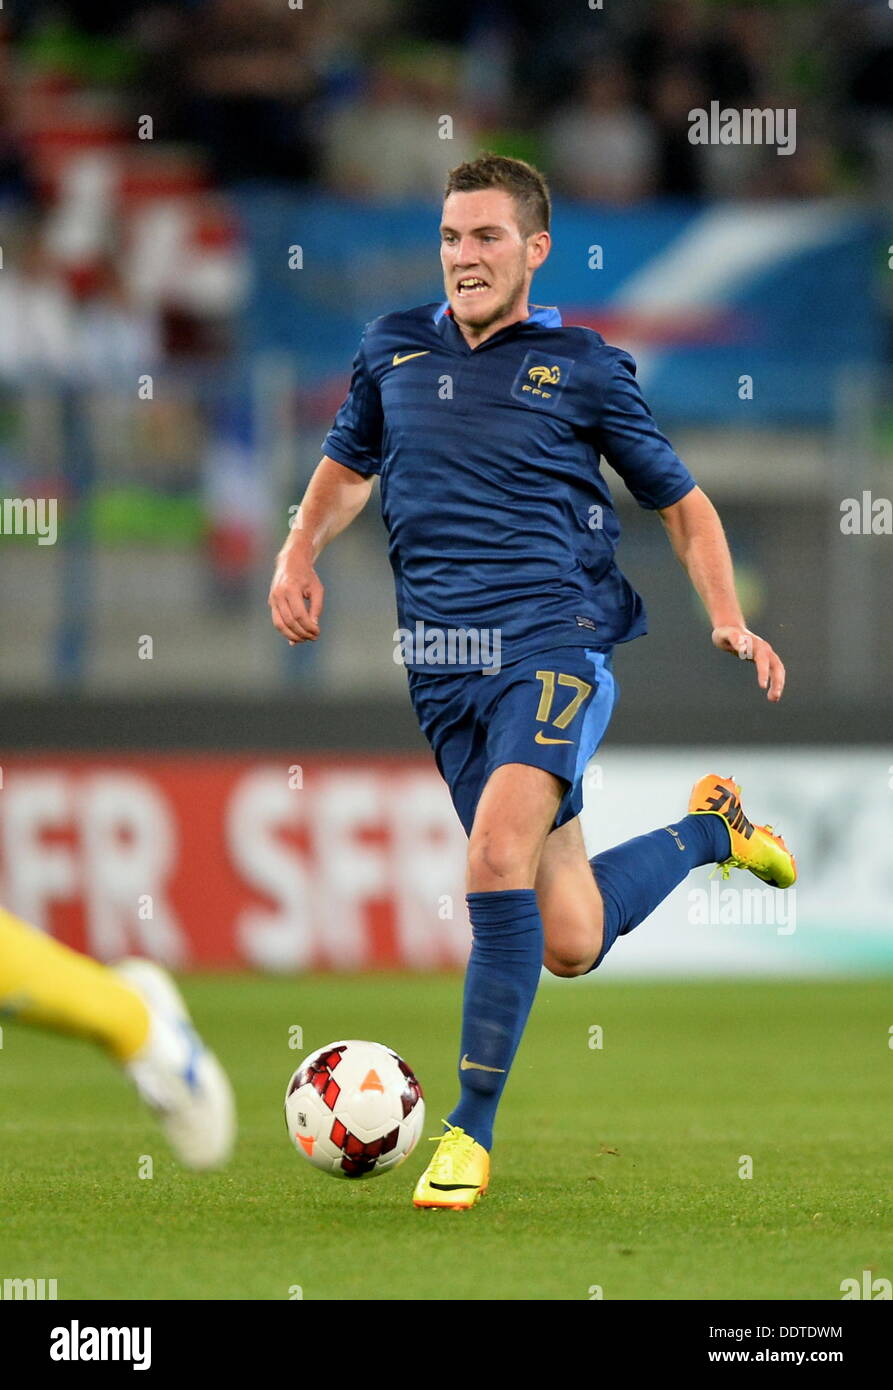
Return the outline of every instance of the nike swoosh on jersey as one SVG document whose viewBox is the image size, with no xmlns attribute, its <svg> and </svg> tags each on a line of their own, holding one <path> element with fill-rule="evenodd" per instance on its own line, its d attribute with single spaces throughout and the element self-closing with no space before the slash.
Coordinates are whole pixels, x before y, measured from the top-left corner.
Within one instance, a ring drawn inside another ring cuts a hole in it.
<svg viewBox="0 0 893 1390">
<path fill-rule="evenodd" d="M 401 355 L 400 353 L 395 353 L 393 358 L 392 365 L 396 366 L 414 358 L 430 354 L 430 350 L 425 350 Z"/>
<path fill-rule="evenodd" d="M 535 741 L 539 744 L 570 744 L 573 740 L 565 739 L 549 738 L 542 733 L 542 731 L 538 731 L 535 737 Z"/>
<path fill-rule="evenodd" d="M 474 1062 L 468 1060 L 466 1053 L 460 1061 L 460 1070 L 475 1069 L 495 1073 L 503 1073 L 505 1069 L 492 1067 Z"/>
</svg>

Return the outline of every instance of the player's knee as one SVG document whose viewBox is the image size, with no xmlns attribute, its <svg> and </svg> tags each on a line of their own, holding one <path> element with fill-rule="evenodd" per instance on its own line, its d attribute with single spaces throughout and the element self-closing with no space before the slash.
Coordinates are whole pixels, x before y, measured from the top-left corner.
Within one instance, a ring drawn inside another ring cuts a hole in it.
<svg viewBox="0 0 893 1390">
<path fill-rule="evenodd" d="M 568 978 L 584 974 L 592 967 L 601 947 L 600 934 L 587 922 L 562 922 L 556 926 L 552 921 L 546 923 L 546 942 L 544 952 L 544 967 L 556 976 Z"/>
<path fill-rule="evenodd" d="M 583 953 L 564 950 L 559 952 L 552 950 L 547 947 L 544 953 L 544 967 L 553 975 L 564 978 L 572 978 L 587 973 L 593 964 L 597 954 L 594 950 L 590 949 Z"/>
<path fill-rule="evenodd" d="M 485 833 L 471 836 L 468 853 L 468 891 L 491 891 L 503 887 L 532 886 L 535 872 L 530 848 L 517 837 L 506 833 Z"/>
</svg>

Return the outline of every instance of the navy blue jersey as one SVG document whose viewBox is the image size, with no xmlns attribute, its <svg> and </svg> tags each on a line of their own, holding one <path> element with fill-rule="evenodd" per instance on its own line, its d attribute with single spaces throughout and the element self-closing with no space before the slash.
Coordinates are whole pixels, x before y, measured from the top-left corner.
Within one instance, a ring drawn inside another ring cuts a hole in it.
<svg viewBox="0 0 893 1390">
<path fill-rule="evenodd" d="M 497 634 L 502 665 L 560 646 L 607 648 L 648 631 L 642 600 L 614 562 L 620 528 L 600 465 L 602 455 L 645 509 L 663 508 L 682 498 L 696 482 L 658 429 L 638 389 L 633 359 L 588 328 L 564 326 L 555 308 L 534 306 L 529 317 L 498 332 L 472 351 L 445 304 L 430 304 L 377 318 L 367 326 L 354 363 L 349 394 L 322 446 L 326 455 L 365 476 L 380 472 L 382 514 L 388 531 L 400 629 L 414 634 L 472 630 Z M 437 659 L 438 670 L 483 668 L 493 651 L 475 662 L 466 650 L 454 664 L 446 647 Z M 412 669 L 426 669 L 431 662 L 416 643 L 405 662 Z"/>
</svg>

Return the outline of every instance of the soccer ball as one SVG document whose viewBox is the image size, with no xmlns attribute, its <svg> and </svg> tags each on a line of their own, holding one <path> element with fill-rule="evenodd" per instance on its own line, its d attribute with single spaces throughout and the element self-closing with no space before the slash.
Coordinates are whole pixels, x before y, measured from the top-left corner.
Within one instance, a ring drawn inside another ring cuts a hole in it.
<svg viewBox="0 0 893 1390">
<path fill-rule="evenodd" d="M 293 1074 L 285 1096 L 285 1120 L 293 1144 L 315 1167 L 340 1178 L 360 1178 L 380 1175 L 397 1167 L 414 1149 L 424 1126 L 425 1108 L 421 1086 L 406 1062 L 384 1045 L 369 1041 L 349 1040 L 329 1044 L 308 1055 Z"/>
</svg>

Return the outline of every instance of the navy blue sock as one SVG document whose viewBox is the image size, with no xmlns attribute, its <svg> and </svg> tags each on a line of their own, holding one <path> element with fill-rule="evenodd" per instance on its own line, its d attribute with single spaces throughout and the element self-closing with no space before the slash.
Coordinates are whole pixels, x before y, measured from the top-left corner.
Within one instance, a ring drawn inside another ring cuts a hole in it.
<svg viewBox="0 0 893 1390">
<path fill-rule="evenodd" d="M 691 813 L 678 822 L 626 841 L 596 856 L 589 861 L 604 904 L 604 931 L 602 949 L 591 970 L 599 965 L 619 935 L 626 934 L 638 926 L 693 868 L 727 859 L 730 853 L 730 833 L 719 815 L 711 813 Z"/>
<path fill-rule="evenodd" d="M 492 1148 L 493 1123 L 501 1096 L 535 996 L 542 966 L 544 945 L 543 928 L 534 889 L 468 893 L 467 901 L 472 928 L 472 947 L 465 978 L 459 1075 L 461 1097 L 448 1122 L 461 1127 L 488 1151 Z"/>
</svg>

